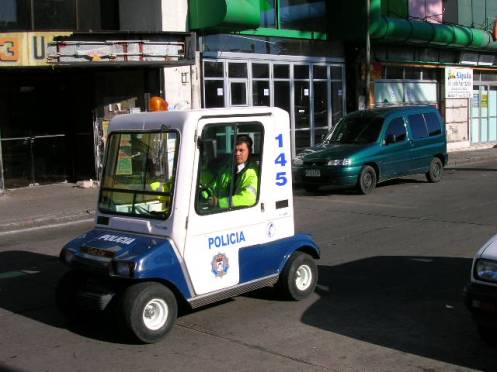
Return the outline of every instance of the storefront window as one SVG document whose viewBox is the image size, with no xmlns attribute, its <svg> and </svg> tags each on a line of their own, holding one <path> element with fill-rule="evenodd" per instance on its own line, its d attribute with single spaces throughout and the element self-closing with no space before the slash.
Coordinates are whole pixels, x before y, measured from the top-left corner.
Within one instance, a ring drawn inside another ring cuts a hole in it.
<svg viewBox="0 0 497 372">
<path fill-rule="evenodd" d="M 277 0 L 262 0 L 261 5 L 261 27 L 270 28 L 275 28 L 277 25 L 276 10 L 275 1 Z"/>
<path fill-rule="evenodd" d="M 13 30 L 11 31 L 19 30 L 30 29 L 30 0 L 2 0 L 2 4 L 0 7 L 0 30 Z"/>
<path fill-rule="evenodd" d="M 35 29 L 76 29 L 75 4 L 74 0 L 66 0 L 62 1 L 58 0 L 38 0 L 34 2 L 34 25 Z"/>
<path fill-rule="evenodd" d="M 119 4 L 117 0 L 1 0 L 0 13 L 0 31 L 23 31 L 72 30 L 87 31 L 110 30 L 119 30 L 118 14 L 119 10 Z"/>
<path fill-rule="evenodd" d="M 292 150 L 297 153 L 304 148 L 320 143 L 324 134 L 344 116 L 344 65 L 335 63 L 313 62 L 302 59 L 298 61 L 268 61 L 260 58 L 246 61 L 247 55 L 235 56 L 231 59 L 203 60 L 204 107 L 261 106 L 278 107 L 288 112 L 290 117 L 292 130 Z"/>
<path fill-rule="evenodd" d="M 280 5 L 279 9 L 280 13 L 280 27 L 283 29 L 291 29 L 309 31 L 320 31 L 324 32 L 326 29 L 326 2 L 322 0 L 280 0 Z"/>
</svg>

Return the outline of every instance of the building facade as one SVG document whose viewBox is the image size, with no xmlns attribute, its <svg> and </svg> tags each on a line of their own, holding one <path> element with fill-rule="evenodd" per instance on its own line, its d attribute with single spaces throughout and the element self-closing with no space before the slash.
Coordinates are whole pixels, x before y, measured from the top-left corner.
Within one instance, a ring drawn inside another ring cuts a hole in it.
<svg viewBox="0 0 497 372">
<path fill-rule="evenodd" d="M 497 142 L 497 93 L 496 89 L 497 69 L 495 31 L 495 22 L 497 15 L 497 2 L 490 0 L 463 1 L 423 0 L 371 0 L 367 4 L 359 0 L 341 0 L 336 3 L 330 20 L 332 37 L 346 44 L 347 65 L 356 67 L 349 70 L 348 82 L 349 94 L 347 100 L 350 109 L 393 105 L 430 104 L 438 107 L 446 121 L 449 150 L 478 148 L 494 146 Z M 342 15 L 354 14 L 353 21 Z"/>
<path fill-rule="evenodd" d="M 324 0 L 249 0 L 239 1 L 217 0 L 213 1 L 189 0 L 189 29 L 197 33 L 201 76 L 201 98 L 203 107 L 261 106 L 276 106 L 288 111 L 291 119 L 292 139 L 292 150 L 294 154 L 304 148 L 318 143 L 323 135 L 343 116 L 345 109 L 346 75 L 344 50 L 341 42 L 330 42 L 328 38 L 328 22 L 329 2 Z"/>
<path fill-rule="evenodd" d="M 191 102 L 191 97 L 183 93 L 192 89 L 178 89 L 185 84 L 166 78 L 170 70 L 189 71 L 195 62 L 195 39 L 191 34 L 182 32 L 187 29 L 187 3 L 169 0 L 148 1 L 144 4 L 129 0 L 3 0 L 0 11 L 0 189 L 52 182 L 98 178 L 108 123 L 115 114 L 147 110 L 150 96 L 165 96 L 166 81 L 172 81 L 171 85 L 182 100 Z M 167 9 L 174 9 L 174 17 L 163 17 Z"/>
</svg>

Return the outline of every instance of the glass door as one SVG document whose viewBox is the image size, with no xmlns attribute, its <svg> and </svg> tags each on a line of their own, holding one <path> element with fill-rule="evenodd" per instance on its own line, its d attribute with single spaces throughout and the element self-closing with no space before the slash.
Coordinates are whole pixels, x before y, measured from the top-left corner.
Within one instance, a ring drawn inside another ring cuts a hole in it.
<svg viewBox="0 0 497 372">
<path fill-rule="evenodd" d="M 473 94 L 471 112 L 471 131 L 470 129 L 471 137 L 471 143 L 478 143 L 479 141 L 480 114 L 480 103 L 481 99 L 480 88 L 479 86 L 473 86 Z"/>
<path fill-rule="evenodd" d="M 327 65 L 314 65 L 313 68 L 313 108 L 313 145 L 320 143 L 323 137 L 329 130 L 329 95 Z"/>
<path fill-rule="evenodd" d="M 269 63 L 257 63 L 253 62 L 251 65 L 252 81 L 252 106 L 271 106 L 271 95 L 270 82 Z"/>
<path fill-rule="evenodd" d="M 300 65 L 294 64 L 294 106 L 295 128 L 295 147 L 297 151 L 305 148 L 311 146 L 311 130 L 310 119 L 311 115 L 310 110 L 311 106 L 310 93 L 309 70 L 309 65 Z"/>
<path fill-rule="evenodd" d="M 488 125 L 489 101 L 488 86 L 480 86 L 480 135 L 479 142 L 483 143 L 488 142 Z"/>
<path fill-rule="evenodd" d="M 489 94 L 489 106 L 488 139 L 489 142 L 493 142 L 497 141 L 497 87 L 493 86 L 495 87 L 490 87 Z"/>
<path fill-rule="evenodd" d="M 229 99 L 229 106 L 248 106 L 248 85 L 247 62 L 228 62 L 228 77 Z"/>
</svg>

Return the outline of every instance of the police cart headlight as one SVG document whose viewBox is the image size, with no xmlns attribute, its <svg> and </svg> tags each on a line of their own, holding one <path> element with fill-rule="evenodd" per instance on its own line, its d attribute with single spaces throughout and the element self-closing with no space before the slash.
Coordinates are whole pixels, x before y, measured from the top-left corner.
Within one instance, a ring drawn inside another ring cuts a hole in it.
<svg viewBox="0 0 497 372">
<path fill-rule="evenodd" d="M 352 163 L 351 159 L 335 159 L 333 160 L 329 160 L 327 164 L 329 166 L 350 166 Z"/>
<path fill-rule="evenodd" d="M 111 273 L 118 276 L 125 277 L 133 277 L 135 273 L 137 265 L 136 262 L 132 261 L 112 261 L 111 266 Z"/>
<path fill-rule="evenodd" d="M 475 264 L 474 273 L 475 279 L 491 282 L 497 283 L 497 262 L 483 259 L 479 259 Z"/>
<path fill-rule="evenodd" d="M 72 261 L 74 257 L 74 253 L 70 251 L 67 249 L 63 249 L 60 254 L 60 261 L 66 264 L 70 264 Z"/>
</svg>

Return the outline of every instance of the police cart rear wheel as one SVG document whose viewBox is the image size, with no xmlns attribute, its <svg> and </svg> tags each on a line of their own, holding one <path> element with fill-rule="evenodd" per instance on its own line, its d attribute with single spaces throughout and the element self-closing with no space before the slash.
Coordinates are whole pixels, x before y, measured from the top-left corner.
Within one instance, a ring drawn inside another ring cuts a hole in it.
<svg viewBox="0 0 497 372">
<path fill-rule="evenodd" d="M 56 304 L 59 310 L 64 316 L 64 317 L 70 321 L 76 321 L 82 314 L 77 302 L 78 293 L 88 278 L 83 272 L 72 270 L 65 273 L 59 280 L 55 289 L 55 298 Z"/>
<path fill-rule="evenodd" d="M 441 161 L 438 157 L 434 157 L 431 162 L 429 171 L 426 173 L 426 177 L 429 182 L 434 183 L 440 182 L 442 176 L 443 170 L 443 165 Z"/>
<path fill-rule="evenodd" d="M 279 293 L 285 298 L 293 300 L 301 300 L 309 296 L 315 289 L 317 282 L 318 275 L 316 262 L 311 256 L 297 250 L 289 259 L 279 279 L 277 286 Z"/>
<path fill-rule="evenodd" d="M 162 284 L 156 283 L 145 282 L 132 285 L 126 289 L 122 296 L 120 304 L 120 310 L 123 323 L 128 336 L 143 343 L 153 343 L 158 341 L 170 331 L 175 322 L 177 315 L 177 302 L 175 296 L 171 290 Z"/>
</svg>

